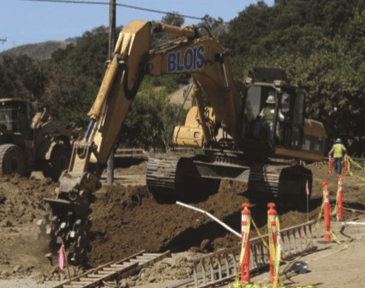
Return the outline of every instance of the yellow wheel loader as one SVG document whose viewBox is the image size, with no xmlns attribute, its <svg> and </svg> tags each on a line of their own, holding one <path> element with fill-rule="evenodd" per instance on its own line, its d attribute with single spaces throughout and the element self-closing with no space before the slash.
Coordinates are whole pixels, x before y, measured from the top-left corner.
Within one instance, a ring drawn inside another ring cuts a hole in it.
<svg viewBox="0 0 365 288">
<path fill-rule="evenodd" d="M 72 141 L 76 139 L 81 131 L 77 130 L 73 131 L 54 121 L 46 109 L 42 111 L 35 113 L 31 103 L 25 100 L 10 98 L 4 98 L 0 100 L 0 171 L 4 174 L 18 174 L 22 176 L 29 176 L 32 171 L 42 171 L 45 177 L 50 177 L 56 182 L 58 181 L 62 171 L 67 169 L 71 153 Z"/>
</svg>

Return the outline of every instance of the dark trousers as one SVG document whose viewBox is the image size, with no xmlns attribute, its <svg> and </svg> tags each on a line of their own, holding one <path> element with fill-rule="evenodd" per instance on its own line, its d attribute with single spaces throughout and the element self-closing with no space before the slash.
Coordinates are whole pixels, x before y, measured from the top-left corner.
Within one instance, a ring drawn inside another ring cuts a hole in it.
<svg viewBox="0 0 365 288">
<path fill-rule="evenodd" d="M 334 171 L 336 175 L 341 175 L 342 165 L 342 158 L 334 158 Z"/>
</svg>

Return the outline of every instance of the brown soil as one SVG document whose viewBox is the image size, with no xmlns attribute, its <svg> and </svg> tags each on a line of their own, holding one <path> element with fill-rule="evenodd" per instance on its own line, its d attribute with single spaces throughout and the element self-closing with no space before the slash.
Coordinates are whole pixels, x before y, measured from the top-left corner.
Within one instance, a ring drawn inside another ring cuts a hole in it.
<svg viewBox="0 0 365 288">
<path fill-rule="evenodd" d="M 96 195 L 97 199 L 93 205 L 91 237 L 92 250 L 89 254 L 89 265 L 96 266 L 114 260 L 119 260 L 142 250 L 149 252 L 162 252 L 169 250 L 174 253 L 186 251 L 195 255 L 201 252 L 211 252 L 220 248 L 230 247 L 239 243 L 239 238 L 205 215 L 175 204 L 162 204 L 156 201 L 146 186 L 124 186 L 122 181 L 109 186 L 105 185 Z M 42 218 L 47 209 L 44 198 L 54 198 L 56 184 L 49 179 L 28 179 L 0 177 L 0 278 L 5 279 L 15 277 L 31 276 L 39 281 L 46 280 L 59 280 L 65 278 L 64 274 L 59 272 L 56 263 L 51 267 L 44 256 L 47 245 L 46 241 L 37 235 L 36 219 Z M 227 181 L 222 181 L 219 192 L 200 202 L 189 203 L 206 211 L 222 221 L 236 231 L 240 232 L 240 222 L 242 203 L 248 201 L 245 196 L 246 184 Z M 337 177 L 328 175 L 327 166 L 311 166 L 314 178 L 312 199 L 310 203 L 309 219 L 316 219 L 322 202 L 322 186 L 324 181 L 328 181 L 331 195 L 331 205 L 333 209 L 337 187 Z M 344 176 L 344 206 L 365 211 L 365 196 L 364 189 L 360 184 L 364 182 L 358 176 L 362 173 L 354 171 L 355 177 Z M 287 227 L 308 221 L 306 211 L 278 209 L 281 227 Z M 251 209 L 253 219 L 262 232 L 265 231 L 267 219 L 267 207 L 255 205 Z M 146 161 L 137 166 L 116 169 L 117 174 L 144 175 L 146 168 Z M 180 272 L 184 269 L 182 263 L 187 259 L 183 258 L 175 267 L 179 267 L 176 278 L 170 275 L 170 279 L 180 279 L 190 273 Z M 344 210 L 344 218 L 349 219 L 359 214 Z M 71 274 L 79 272 L 79 268 L 72 268 Z"/>
</svg>

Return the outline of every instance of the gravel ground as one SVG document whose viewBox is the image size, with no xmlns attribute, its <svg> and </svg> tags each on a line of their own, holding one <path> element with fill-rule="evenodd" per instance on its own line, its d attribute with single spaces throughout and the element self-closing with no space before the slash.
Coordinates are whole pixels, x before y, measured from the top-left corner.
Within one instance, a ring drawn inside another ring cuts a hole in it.
<svg viewBox="0 0 365 288">
<path fill-rule="evenodd" d="M 4 280 L 0 280 L 0 288 L 51 288 L 58 284 L 60 283 L 58 282 L 46 282 L 43 284 L 36 284 L 38 283 L 34 280 L 30 278 L 27 278 L 23 279 Z"/>
</svg>

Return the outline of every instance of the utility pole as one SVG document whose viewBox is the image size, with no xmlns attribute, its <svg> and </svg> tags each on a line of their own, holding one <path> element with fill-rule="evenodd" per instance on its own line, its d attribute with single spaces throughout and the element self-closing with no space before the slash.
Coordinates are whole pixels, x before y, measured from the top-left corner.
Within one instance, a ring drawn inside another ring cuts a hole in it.
<svg viewBox="0 0 365 288">
<path fill-rule="evenodd" d="M 116 31 L 116 0 L 110 0 L 109 19 L 110 24 L 109 27 L 109 53 L 108 57 L 111 61 L 112 60 L 114 47 L 115 47 Z M 114 180 L 114 151 L 115 147 L 112 148 L 111 154 L 108 160 L 107 167 L 107 184 L 109 185 L 113 184 Z"/>
</svg>

